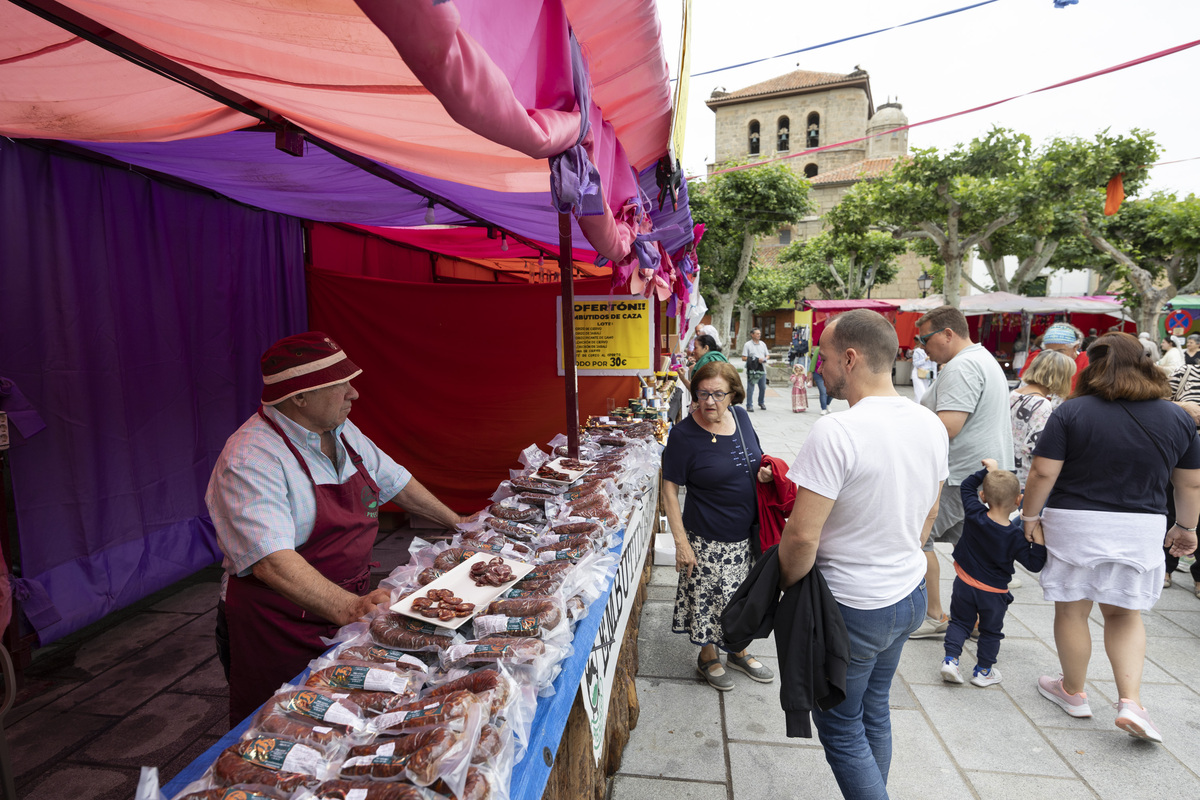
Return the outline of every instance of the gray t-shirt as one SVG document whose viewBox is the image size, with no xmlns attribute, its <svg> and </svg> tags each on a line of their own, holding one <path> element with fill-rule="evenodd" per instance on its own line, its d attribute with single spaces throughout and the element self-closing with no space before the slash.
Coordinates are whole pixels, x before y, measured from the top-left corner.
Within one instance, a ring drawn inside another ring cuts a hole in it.
<svg viewBox="0 0 1200 800">
<path fill-rule="evenodd" d="M 1007 379 L 994 357 L 978 344 L 972 344 L 961 351 L 943 367 L 937 379 L 921 399 L 921 404 L 933 411 L 966 411 L 969 415 L 958 435 L 949 440 L 949 485 L 957 485 L 980 468 L 981 459 L 994 458 L 1002 469 L 1014 470 L 1014 453 L 1009 404 Z"/>
</svg>

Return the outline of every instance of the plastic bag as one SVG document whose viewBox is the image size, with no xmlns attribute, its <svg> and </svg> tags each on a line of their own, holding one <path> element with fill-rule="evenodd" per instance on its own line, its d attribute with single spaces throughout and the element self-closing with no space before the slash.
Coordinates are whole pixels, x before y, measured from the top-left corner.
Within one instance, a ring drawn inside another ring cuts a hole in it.
<svg viewBox="0 0 1200 800">
<path fill-rule="evenodd" d="M 466 724 L 470 709 L 474 706 L 482 706 L 484 702 L 471 692 L 463 690 L 447 694 L 413 700 L 375 718 L 374 723 L 377 732 L 390 734 L 419 732 L 427 729 L 446 726 L 461 731 Z"/>
<path fill-rule="evenodd" d="M 266 785 L 291 792 L 302 786 L 314 786 L 332 777 L 335 766 L 321 749 L 285 737 L 261 735 L 249 737 L 230 746 L 219 755 L 210 770 L 210 776 L 215 786 L 230 786 L 247 783 Z"/>
</svg>

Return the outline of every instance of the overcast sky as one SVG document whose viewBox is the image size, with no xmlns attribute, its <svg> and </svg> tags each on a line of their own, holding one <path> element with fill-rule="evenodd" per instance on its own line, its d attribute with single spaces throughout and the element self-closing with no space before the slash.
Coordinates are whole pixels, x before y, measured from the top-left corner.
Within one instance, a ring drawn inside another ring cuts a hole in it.
<svg viewBox="0 0 1200 800">
<path fill-rule="evenodd" d="M 1200 2 L 1193 0 L 1079 0 L 1079 4 L 1055 10 L 1052 0 L 998 0 L 994 3 L 949 16 L 804 53 L 691 79 L 683 163 L 686 174 L 702 174 L 714 154 L 714 114 L 703 104 L 716 86 L 731 91 L 798 69 L 845 74 L 859 66 L 869 72 L 875 106 L 897 98 L 912 123 L 1020 94 L 1200 39 Z M 1162 150 L 1160 161 L 1193 160 L 1154 168 L 1149 189 L 1200 194 L 1200 99 L 1194 90 L 1200 71 L 1200 46 L 1140 66 L 1017 100 L 987 110 L 912 129 L 909 147 L 949 148 L 983 134 L 995 124 L 1031 134 L 1035 144 L 1056 136 L 1090 137 L 1107 127 L 1117 134 L 1137 128 L 1153 131 Z M 971 4 L 973 0 L 800 0 L 693 0 L 692 74 L 906 22 Z M 677 70 L 682 0 L 659 0 L 665 50 L 674 76 Z"/>
</svg>

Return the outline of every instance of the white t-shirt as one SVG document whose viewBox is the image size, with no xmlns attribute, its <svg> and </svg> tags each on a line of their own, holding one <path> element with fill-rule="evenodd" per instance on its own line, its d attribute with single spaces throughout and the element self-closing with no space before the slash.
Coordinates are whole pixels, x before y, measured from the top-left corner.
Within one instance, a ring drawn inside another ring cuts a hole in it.
<svg viewBox="0 0 1200 800">
<path fill-rule="evenodd" d="M 787 475 L 795 484 L 836 502 L 822 529 L 815 561 L 838 602 L 853 608 L 872 610 L 892 605 L 911 593 L 925 576 L 927 563 L 921 550 L 920 533 L 928 513 L 937 500 L 938 483 L 948 477 L 948 435 L 942 423 L 930 410 L 901 397 L 865 397 L 847 411 L 818 419 Z"/>
<path fill-rule="evenodd" d="M 743 357 L 754 357 L 764 361 L 769 357 L 769 349 L 765 343 L 760 340 L 758 341 L 751 339 L 746 342 L 743 349 Z"/>
</svg>

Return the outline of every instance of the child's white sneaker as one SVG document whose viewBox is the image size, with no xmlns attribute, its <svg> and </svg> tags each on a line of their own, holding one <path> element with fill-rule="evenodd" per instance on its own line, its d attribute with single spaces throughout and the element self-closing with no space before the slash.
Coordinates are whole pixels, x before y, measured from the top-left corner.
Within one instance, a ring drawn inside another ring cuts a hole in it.
<svg viewBox="0 0 1200 800">
<path fill-rule="evenodd" d="M 997 667 L 994 666 L 986 670 L 976 665 L 973 671 L 973 676 L 970 681 L 972 685 L 979 687 L 986 687 L 1000 683 L 1002 681 L 1002 677 Z"/>
<path fill-rule="evenodd" d="M 965 683 L 959 668 L 959 659 L 947 655 L 944 659 L 940 669 L 940 674 L 944 682 L 960 684 Z"/>
</svg>

